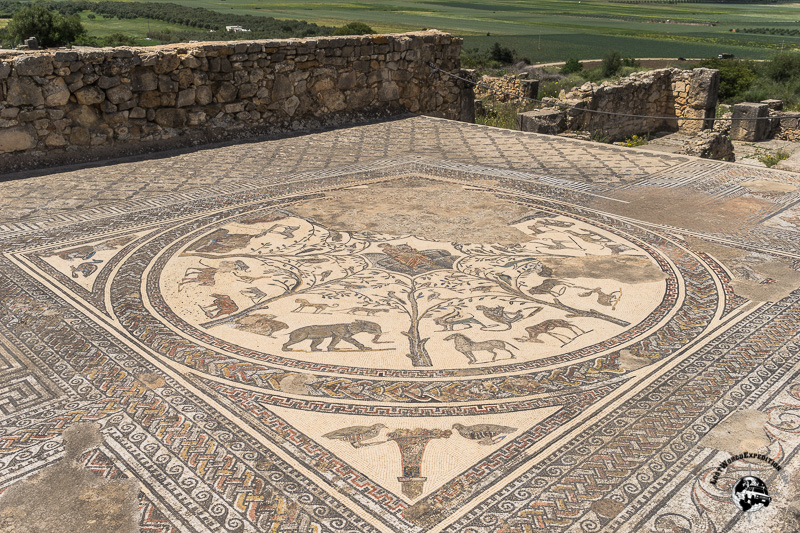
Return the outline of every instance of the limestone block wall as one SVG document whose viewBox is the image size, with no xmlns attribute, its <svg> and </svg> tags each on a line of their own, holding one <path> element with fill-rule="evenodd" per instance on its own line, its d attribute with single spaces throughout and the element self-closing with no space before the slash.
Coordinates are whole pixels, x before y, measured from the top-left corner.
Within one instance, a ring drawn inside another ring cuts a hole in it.
<svg viewBox="0 0 800 533">
<path fill-rule="evenodd" d="M 460 82 L 441 73 L 433 74 L 429 62 L 458 75 L 461 40 L 436 30 L 418 33 L 242 42 L 191 43 L 148 48 L 92 49 L 27 52 L 0 51 L 0 171 L 88 160 L 255 134 L 310 128 L 395 113 L 410 112 L 454 119 L 463 118 L 462 102 L 470 92 Z"/>
<path fill-rule="evenodd" d="M 719 72 L 711 69 L 695 69 L 691 71 L 673 68 L 636 73 L 615 83 L 604 82 L 600 85 L 588 82 L 563 94 L 558 98 L 544 98 L 549 105 L 565 104 L 578 109 L 560 111 L 564 114 L 563 128 L 573 130 L 600 131 L 613 140 L 622 139 L 634 134 L 664 130 L 694 132 L 711 127 L 711 122 L 680 120 L 679 117 L 710 118 L 714 116 L 719 84 Z M 660 117 L 676 117 L 667 119 L 641 118 L 641 116 Z M 521 122 L 535 127 L 531 118 Z M 602 111 L 610 114 L 591 113 L 583 110 Z M 553 122 L 550 112 L 548 119 Z M 557 106 L 550 111 L 558 111 Z"/>
</svg>

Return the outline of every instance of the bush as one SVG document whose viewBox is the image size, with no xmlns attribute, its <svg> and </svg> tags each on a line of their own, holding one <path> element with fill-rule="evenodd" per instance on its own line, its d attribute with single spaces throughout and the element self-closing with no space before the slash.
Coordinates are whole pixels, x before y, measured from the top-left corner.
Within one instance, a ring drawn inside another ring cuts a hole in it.
<svg viewBox="0 0 800 533">
<path fill-rule="evenodd" d="M 493 46 L 490 50 L 489 55 L 491 59 L 500 63 L 507 64 L 513 63 L 514 59 L 515 51 L 507 47 L 502 46 L 496 41 Z"/>
<path fill-rule="evenodd" d="M 565 63 L 560 69 L 560 73 L 566 75 L 582 71 L 584 67 L 582 63 L 578 59 L 574 58 L 569 58 Z"/>
<path fill-rule="evenodd" d="M 374 34 L 376 33 L 371 27 L 364 23 L 360 22 L 352 22 L 347 24 L 336 29 L 332 34 L 336 36 L 341 35 L 361 35 Z"/>
<path fill-rule="evenodd" d="M 615 50 L 610 50 L 604 57 L 601 64 L 601 75 L 605 78 L 616 75 L 622 66 L 622 59 L 620 53 Z"/>
<path fill-rule="evenodd" d="M 65 16 L 57 12 L 52 12 L 37 4 L 18 9 L 13 15 L 12 19 L 7 26 L 7 33 L 13 43 L 21 43 L 29 37 L 36 37 L 39 44 L 45 47 L 62 45 L 73 42 L 79 36 L 85 34 L 85 30 L 81 24 L 78 15 Z"/>
<path fill-rule="evenodd" d="M 800 75 L 800 54 L 786 53 L 782 53 L 775 56 L 765 64 L 767 76 L 776 81 L 781 82 L 787 81 L 793 77 Z"/>
<path fill-rule="evenodd" d="M 627 58 L 622 58 L 622 65 L 626 67 L 640 68 L 642 63 L 638 62 L 635 58 L 629 57 L 625 57 Z"/>
<path fill-rule="evenodd" d="M 720 71 L 720 86 L 718 96 L 721 101 L 740 98 L 736 96 L 742 94 L 749 89 L 758 78 L 758 70 L 754 63 L 747 61 L 727 59 L 723 60 L 716 58 L 702 60 L 698 66 L 708 68 L 716 69 Z"/>
</svg>

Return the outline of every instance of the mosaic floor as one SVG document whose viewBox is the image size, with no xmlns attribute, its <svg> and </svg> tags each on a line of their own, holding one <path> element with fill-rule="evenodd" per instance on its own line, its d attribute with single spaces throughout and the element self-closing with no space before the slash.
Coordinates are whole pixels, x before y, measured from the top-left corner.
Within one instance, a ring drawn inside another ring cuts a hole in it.
<svg viewBox="0 0 800 533">
<path fill-rule="evenodd" d="M 70 531 L 468 532 L 591 531 L 662 532 L 800 530 L 800 175 L 418 117 L 340 130 L 51 173 L 0 184 L 4 214 L 0 236 L 0 530 L 34 532 L 58 512 Z M 72 488 L 50 502 L 60 482 Z"/>
</svg>

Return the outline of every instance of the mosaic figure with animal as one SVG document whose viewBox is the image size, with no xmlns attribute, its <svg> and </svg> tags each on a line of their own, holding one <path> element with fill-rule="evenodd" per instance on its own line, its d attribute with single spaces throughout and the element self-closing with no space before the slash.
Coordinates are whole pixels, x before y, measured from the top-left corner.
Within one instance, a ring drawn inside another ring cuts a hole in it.
<svg viewBox="0 0 800 533">
<path fill-rule="evenodd" d="M 544 343 L 541 334 L 563 346 L 595 330 L 597 324 L 616 332 L 630 326 L 632 322 L 615 313 L 623 290 L 602 279 L 591 279 L 592 287 L 570 276 L 558 277 L 547 258 L 575 258 L 639 253 L 631 244 L 573 222 L 545 216 L 523 220 L 518 226 L 532 237 L 526 244 L 437 243 L 410 236 L 401 237 L 374 233 L 333 230 L 285 211 L 285 217 L 267 223 L 235 224 L 214 231 L 190 244 L 180 257 L 194 259 L 177 284 L 179 292 L 193 288 L 191 298 L 212 299 L 213 303 L 198 304 L 207 319 L 198 325 L 211 330 L 226 326 L 274 339 L 276 334 L 289 336 L 279 350 L 304 353 L 320 351 L 323 340 L 330 339 L 325 351 L 343 351 L 336 346 L 343 340 L 359 351 L 374 351 L 378 343 L 397 344 L 378 340 L 381 334 L 396 333 L 406 338 L 408 359 L 413 367 L 437 366 L 425 346 L 435 337 L 439 346 L 450 346 L 450 352 L 463 354 L 468 365 L 496 362 L 499 348 L 515 359 L 513 338 L 524 342 Z M 363 330 L 375 336 L 371 345 L 364 344 L 353 336 Z M 489 353 L 492 359 L 479 362 L 474 352 Z M 405 317 L 406 328 L 397 330 L 400 318 Z M 378 321 L 352 320 L 360 315 Z M 511 332 L 513 336 L 497 338 L 502 332 Z M 360 323 L 378 326 L 364 329 Z M 478 334 L 457 333 L 469 329 Z M 608 309 L 600 312 L 593 303 Z"/>
</svg>

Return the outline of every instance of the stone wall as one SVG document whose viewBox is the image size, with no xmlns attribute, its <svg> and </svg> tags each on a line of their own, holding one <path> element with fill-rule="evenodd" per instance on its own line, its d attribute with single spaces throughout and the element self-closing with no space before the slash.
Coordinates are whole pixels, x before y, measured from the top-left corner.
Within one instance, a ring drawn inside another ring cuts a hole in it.
<svg viewBox="0 0 800 533">
<path fill-rule="evenodd" d="M 258 134 L 273 133 L 339 124 L 351 121 L 406 112 L 456 119 L 466 118 L 462 103 L 472 104 L 471 90 L 462 83 L 441 73 L 431 75 L 430 61 L 444 70 L 458 74 L 461 40 L 437 31 L 404 34 L 241 42 L 190 43 L 149 48 L 92 49 L 27 52 L 0 51 L 0 171 L 76 162 Z"/>
<path fill-rule="evenodd" d="M 527 131 L 539 131 L 549 133 L 571 130 L 581 130 L 602 133 L 613 140 L 620 140 L 635 134 L 659 131 L 678 131 L 696 133 L 711 126 L 711 122 L 700 120 L 683 120 L 679 118 L 710 118 L 714 116 L 719 84 L 719 71 L 701 68 L 689 71 L 680 69 L 665 69 L 636 73 L 615 83 L 605 82 L 600 85 L 588 82 L 554 98 L 542 99 L 551 106 L 519 117 L 518 124 Z M 654 119 L 635 116 L 620 116 L 614 114 L 665 117 L 676 117 L 667 119 Z M 556 104 L 565 104 L 577 109 L 558 108 Z M 599 111 L 613 114 L 592 113 L 583 110 Z"/>
</svg>

